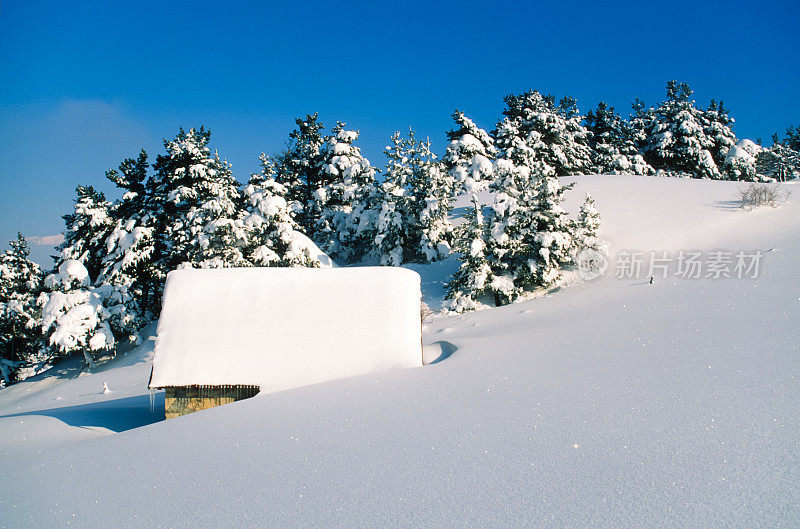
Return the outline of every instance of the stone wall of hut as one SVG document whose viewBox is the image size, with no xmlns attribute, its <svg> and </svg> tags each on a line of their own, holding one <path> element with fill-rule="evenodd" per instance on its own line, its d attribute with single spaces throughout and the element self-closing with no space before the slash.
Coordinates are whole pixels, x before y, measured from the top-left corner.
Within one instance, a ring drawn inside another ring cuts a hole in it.
<svg viewBox="0 0 800 529">
<path fill-rule="evenodd" d="M 165 414 L 167 419 L 249 398 L 256 395 L 259 390 L 258 386 L 226 385 L 224 386 L 177 386 L 165 388 Z"/>
</svg>

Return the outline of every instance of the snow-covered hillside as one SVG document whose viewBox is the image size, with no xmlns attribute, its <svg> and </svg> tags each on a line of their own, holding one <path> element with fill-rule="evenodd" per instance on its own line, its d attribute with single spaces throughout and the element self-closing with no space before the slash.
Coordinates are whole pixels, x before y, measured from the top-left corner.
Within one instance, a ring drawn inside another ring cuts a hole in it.
<svg viewBox="0 0 800 529">
<path fill-rule="evenodd" d="M 778 208 L 742 210 L 736 202 L 740 183 L 622 176 L 579 177 L 569 205 L 574 212 L 586 191 L 593 194 L 604 221 L 601 236 L 610 243 L 608 275 L 530 301 L 464 315 L 435 317 L 424 326 L 423 343 L 440 345 L 450 356 L 428 366 L 339 380 L 266 395 L 163 422 L 163 395 L 156 394 L 153 413 L 147 388 L 153 341 L 104 365 L 97 373 L 78 376 L 75 364 L 0 391 L 0 527 L 557 527 L 795 527 L 800 525 L 800 278 L 800 193 Z M 441 284 L 458 264 L 453 260 L 413 268 L 423 275 L 424 296 L 433 308 L 441 304 Z M 737 256 L 758 256 L 758 269 L 736 270 Z M 700 278 L 684 277 L 690 254 L 703 265 Z M 724 257 L 730 278 L 717 276 Z M 637 255 L 642 260 L 640 274 L 630 267 Z M 651 275 L 648 265 L 654 255 L 660 259 Z"/>
</svg>

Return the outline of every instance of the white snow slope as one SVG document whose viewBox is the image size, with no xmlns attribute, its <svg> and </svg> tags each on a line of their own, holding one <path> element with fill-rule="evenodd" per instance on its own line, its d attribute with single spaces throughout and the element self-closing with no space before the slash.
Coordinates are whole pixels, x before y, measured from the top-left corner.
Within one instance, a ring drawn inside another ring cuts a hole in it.
<svg viewBox="0 0 800 529">
<path fill-rule="evenodd" d="M 598 175 L 578 178 L 571 211 L 587 190 L 594 195 L 612 255 L 622 249 L 665 251 L 726 249 L 764 252 L 758 279 L 654 279 L 616 279 L 613 274 L 530 301 L 461 316 L 438 317 L 424 327 L 423 340 L 453 354 L 433 365 L 345 379 L 266 395 L 167 421 L 154 422 L 164 414 L 150 413 L 146 389 L 153 342 L 107 364 L 101 372 L 76 378 L 68 372 L 0 390 L 0 527 L 10 527 L 606 527 L 800 527 L 800 272 L 800 192 L 777 209 L 740 210 L 734 203 L 740 183 Z M 423 283 L 429 302 L 441 297 L 439 284 L 451 262 L 432 266 Z"/>
</svg>

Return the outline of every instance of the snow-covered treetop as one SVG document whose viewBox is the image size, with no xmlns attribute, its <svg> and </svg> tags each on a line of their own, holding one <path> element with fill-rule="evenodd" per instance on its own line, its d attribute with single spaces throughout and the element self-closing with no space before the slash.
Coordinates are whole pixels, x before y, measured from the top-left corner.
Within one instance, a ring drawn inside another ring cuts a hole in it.
<svg viewBox="0 0 800 529">
<path fill-rule="evenodd" d="M 593 169 L 592 151 L 589 145 L 590 133 L 581 124 L 581 119 L 574 98 L 563 98 L 560 106 L 556 106 L 553 96 L 544 96 L 534 89 L 518 95 L 505 96 L 506 107 L 503 112 L 504 117 L 498 124 L 495 135 L 499 158 L 509 159 L 516 166 L 526 165 L 530 167 L 533 161 L 540 161 L 553 168 L 557 175 L 587 174 Z"/>
<path fill-rule="evenodd" d="M 724 163 L 729 150 L 736 142 L 731 126 L 733 122 L 722 105 L 712 101 L 707 110 L 698 109 L 691 97 L 692 91 L 688 84 L 670 80 L 667 84 L 667 98 L 655 110 L 643 113 L 639 119 L 644 139 L 643 150 L 648 160 L 656 169 L 689 174 L 695 177 L 720 179 L 724 177 L 720 169 Z"/>
<path fill-rule="evenodd" d="M 265 157 L 262 161 L 264 169 L 260 174 L 253 175 L 244 190 L 250 213 L 243 219 L 242 226 L 245 230 L 247 259 L 255 266 L 304 266 L 325 268 L 334 266 L 333 261 L 306 236 L 291 216 L 291 205 L 286 201 L 287 188 L 272 178 L 271 165 Z"/>
<path fill-rule="evenodd" d="M 199 191 L 192 187 L 199 182 L 210 181 L 224 181 L 230 178 L 231 170 L 230 165 L 225 160 L 220 160 L 217 154 L 212 155 L 208 144 L 212 133 L 202 127 L 198 129 L 191 128 L 187 133 L 181 127 L 177 136 L 171 140 L 163 140 L 167 155 L 158 155 L 153 166 L 156 171 L 152 181 L 157 193 L 166 194 L 168 201 L 177 204 L 183 203 L 183 197 L 194 198 Z"/>
<path fill-rule="evenodd" d="M 92 186 L 77 186 L 74 212 L 63 216 L 65 222 L 64 241 L 56 248 L 59 252 L 62 260 L 73 259 L 81 261 L 88 269 L 91 277 L 95 278 L 99 274 L 103 255 L 104 242 L 114 222 L 111 212 L 112 205 L 106 201 L 103 193 L 95 190 Z"/>
<path fill-rule="evenodd" d="M 492 137 L 484 130 L 480 128 L 462 112 L 456 110 L 452 115 L 457 127 L 446 133 L 449 143 L 442 161 L 446 172 L 454 182 L 457 190 L 470 193 L 479 191 L 486 188 L 493 179 L 493 161 L 497 154 Z"/>
<path fill-rule="evenodd" d="M 79 260 L 69 259 L 64 261 L 60 264 L 56 273 L 51 274 L 46 277 L 44 283 L 47 288 L 54 290 L 62 289 L 69 290 L 78 287 L 88 287 L 90 283 L 89 274 L 87 269 Z"/>
<path fill-rule="evenodd" d="M 36 289 L 41 279 L 42 272 L 39 265 L 29 260 L 30 252 L 26 238 L 19 232 L 16 240 L 10 241 L 10 249 L 0 254 L 0 302 L 9 299 L 21 289 L 32 291 Z"/>
<path fill-rule="evenodd" d="M 338 122 L 331 134 L 321 148 L 321 154 L 324 159 L 322 170 L 332 178 L 340 177 L 347 183 L 363 183 L 374 177 L 376 171 L 365 157 L 361 155 L 360 149 L 353 144 L 360 134 L 356 131 L 345 130 L 345 123 Z"/>
<path fill-rule="evenodd" d="M 755 163 L 756 156 L 764 149 L 749 139 L 743 139 L 738 141 L 736 145 L 732 146 L 728 151 L 726 157 L 728 159 L 734 159 L 742 161 L 746 163 Z"/>
</svg>

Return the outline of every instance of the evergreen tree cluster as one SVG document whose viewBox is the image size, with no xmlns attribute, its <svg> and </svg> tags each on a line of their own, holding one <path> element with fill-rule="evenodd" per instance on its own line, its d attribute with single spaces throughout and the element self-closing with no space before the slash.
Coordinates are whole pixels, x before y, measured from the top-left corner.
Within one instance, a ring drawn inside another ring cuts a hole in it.
<svg viewBox="0 0 800 529">
<path fill-rule="evenodd" d="M 397 131 L 384 151 L 387 161 L 382 181 L 377 178 L 379 171 L 362 154 L 356 143 L 359 134 L 339 122 L 327 133 L 315 114 L 296 120 L 297 129 L 291 133 L 287 151 L 279 156 L 274 167 L 274 180 L 286 188 L 290 213 L 302 232 L 318 244 L 325 253 L 340 263 L 396 265 L 411 261 L 433 261 L 449 255 L 452 233 L 447 217 L 450 211 L 453 188 L 432 151 L 430 140 L 418 140 L 412 130 L 404 137 Z"/>
<path fill-rule="evenodd" d="M 140 327 L 158 316 L 166 273 L 184 267 L 300 266 L 321 267 L 349 264 L 397 265 L 440 260 L 456 251 L 461 266 L 447 286 L 447 306 L 458 311 L 513 302 L 529 292 L 555 285 L 583 250 L 598 250 L 599 213 L 588 195 L 574 220 L 560 207 L 569 188 L 558 181 L 564 175 L 633 173 L 754 181 L 778 181 L 800 176 L 800 131 L 790 126 L 783 141 L 774 135 L 772 148 L 735 137 L 728 109 L 713 99 L 705 109 L 697 107 L 688 84 L 669 81 L 665 100 L 652 108 L 636 99 L 627 118 L 603 102 L 583 116 L 573 98 L 556 99 L 533 90 L 506 97 L 502 115 L 491 132 L 482 129 L 462 111 L 455 111 L 443 158 L 435 156 L 429 140 L 416 137 L 414 131 L 393 134 L 384 150 L 386 166 L 378 170 L 360 153 L 358 133 L 339 121 L 328 131 L 314 113 L 298 119 L 283 152 L 261 158 L 262 169 L 243 185 L 233 176 L 232 167 L 210 147 L 211 132 L 203 128 L 178 131 L 151 164 L 144 150 L 105 174 L 122 195 L 112 202 L 92 186 L 77 186 L 74 210 L 65 216 L 64 238 L 49 274 L 29 260 L 27 244 L 21 235 L 0 258 L 0 384 L 7 384 L 42 369 L 58 357 L 80 352 L 91 367 L 96 353 L 109 352 L 121 341 L 137 340 Z M 473 193 L 473 204 L 456 229 L 449 219 L 456 195 Z M 481 207 L 474 194 L 488 189 L 494 192 L 493 204 Z"/>
<path fill-rule="evenodd" d="M 565 194 L 573 185 L 562 186 L 557 174 L 579 173 L 590 166 L 588 137 L 575 120 L 576 108 L 573 100 L 565 98 L 557 108 L 551 98 L 543 97 L 537 92 L 528 92 L 522 95 L 506 97 L 506 108 L 494 134 L 495 159 L 493 180 L 489 187 L 496 192 L 492 207 L 482 208 L 474 195 L 465 222 L 457 229 L 456 248 L 461 255 L 461 266 L 447 286 L 446 304 L 449 309 L 460 312 L 475 309 L 483 305 L 502 305 L 516 301 L 532 291 L 552 286 L 558 282 L 564 269 L 573 265 L 579 252 L 584 248 L 597 248 L 596 231 L 599 226 L 599 218 L 591 197 L 587 197 L 578 220 L 571 219 L 561 206 Z M 549 145 L 543 142 L 544 136 L 552 140 Z"/>
<path fill-rule="evenodd" d="M 164 141 L 164 151 L 151 165 L 144 151 L 105 174 L 121 191 L 122 197 L 112 202 L 91 186 L 77 186 L 73 211 L 65 216 L 64 240 L 57 248 L 54 270 L 46 274 L 30 259 L 27 243 L 21 235 L 2 256 L 0 288 L 0 366 L 3 385 L 41 370 L 60 357 L 81 352 L 88 368 L 95 367 L 95 355 L 111 352 L 119 342 L 138 340 L 138 329 L 158 315 L 167 272 L 180 268 L 208 268 L 261 266 L 331 267 L 335 259 L 340 263 L 396 265 L 409 261 L 431 261 L 449 256 L 453 233 L 449 220 L 453 190 L 427 140 L 419 141 L 411 131 L 406 138 L 396 133 L 386 151 L 388 162 L 382 183 L 376 179 L 377 171 L 355 145 L 359 134 L 338 123 L 327 135 L 314 114 L 298 121 L 286 151 L 272 158 L 261 154 L 262 169 L 243 185 L 234 178 L 230 165 L 210 149 L 211 132 L 204 129 L 180 130 L 175 138 Z"/>
</svg>

